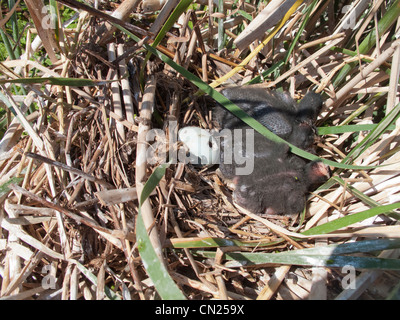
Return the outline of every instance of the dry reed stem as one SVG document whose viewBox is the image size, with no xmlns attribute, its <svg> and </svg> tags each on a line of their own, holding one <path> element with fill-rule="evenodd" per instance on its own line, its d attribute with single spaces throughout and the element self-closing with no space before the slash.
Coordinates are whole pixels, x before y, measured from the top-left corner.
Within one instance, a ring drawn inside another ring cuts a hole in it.
<svg viewBox="0 0 400 320">
<path fill-rule="evenodd" d="M 291 267 L 292 266 L 282 266 L 277 268 L 275 272 L 271 278 L 261 291 L 257 298 L 257 300 L 270 300 L 275 293 L 282 282 L 285 278 Z"/>
<path fill-rule="evenodd" d="M 124 0 L 118 7 L 111 15 L 114 17 L 123 21 L 126 21 L 128 18 L 130 13 L 139 5 L 140 1 L 138 0 Z M 97 34 L 100 40 L 100 44 L 105 44 L 109 39 L 112 35 L 112 33 L 116 31 L 116 27 L 109 25 L 111 24 L 106 24 L 101 28 L 99 28 L 98 34 Z"/>
<path fill-rule="evenodd" d="M 42 43 L 45 48 L 48 55 L 53 64 L 57 63 L 58 59 L 56 56 L 56 49 L 58 46 L 54 39 L 55 39 L 54 28 L 49 26 L 45 27 L 43 26 L 45 21 L 50 25 L 49 16 L 45 13 L 47 13 L 47 9 L 44 5 L 43 1 L 39 0 L 27 0 L 25 2 L 28 8 L 30 14 L 33 19 L 35 26 Z"/>
<path fill-rule="evenodd" d="M 128 71 L 127 64 L 124 58 L 118 62 L 119 69 L 119 73 L 121 80 L 122 99 L 124 104 L 126 116 L 126 121 L 133 126 L 134 124 L 134 114 L 135 114 L 133 101 L 132 96 L 130 89 L 130 85 L 129 80 L 127 77 Z M 119 44 L 117 48 L 118 58 L 122 57 L 125 49 L 125 47 L 123 44 Z"/>
<path fill-rule="evenodd" d="M 136 166 L 135 179 L 138 198 L 139 200 L 147 177 L 146 171 L 147 163 L 147 144 L 146 136 L 149 129 L 151 129 L 150 123 L 154 105 L 156 82 L 155 76 L 150 76 L 146 84 L 144 93 L 140 108 L 140 114 L 141 122 L 139 123 L 137 148 L 136 159 Z M 156 253 L 162 262 L 163 261 L 162 248 L 158 234 L 157 228 L 149 199 L 147 199 L 142 203 L 141 210 L 144 224 L 149 233 L 150 239 Z"/>
<path fill-rule="evenodd" d="M 118 81 L 119 77 L 117 69 L 115 69 L 111 78 L 116 81 L 111 83 L 112 101 L 113 109 L 116 115 L 120 117 L 120 118 L 124 118 L 124 114 L 123 114 L 121 97 L 119 91 L 120 90 Z M 117 136 L 117 145 L 120 146 L 125 143 L 125 133 L 123 125 L 121 123 L 117 122 L 116 126 L 118 135 Z M 109 61 L 112 62 L 116 60 L 117 56 L 117 47 L 115 43 L 111 43 L 107 45 L 108 51 Z"/>
<path fill-rule="evenodd" d="M 276 25 L 282 19 L 285 14 L 295 2 L 295 0 L 286 1 L 280 0 L 274 0 L 269 2 L 265 8 L 260 12 L 258 14 L 244 30 L 234 41 L 239 50 L 243 50 L 244 49 L 253 42 L 260 38 L 262 38 L 266 31 Z"/>
</svg>

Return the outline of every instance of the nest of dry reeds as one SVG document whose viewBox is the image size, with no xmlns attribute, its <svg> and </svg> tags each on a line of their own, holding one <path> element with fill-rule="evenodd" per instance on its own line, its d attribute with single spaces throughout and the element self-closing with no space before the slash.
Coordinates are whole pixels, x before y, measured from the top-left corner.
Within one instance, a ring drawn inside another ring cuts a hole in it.
<svg viewBox="0 0 400 320">
<path fill-rule="evenodd" d="M 399 149 L 399 21 L 399 1 L 271 1 L 268 5 L 261 1 L 223 1 L 221 6 L 204 1 L 134 1 L 100 2 L 97 9 L 72 0 L 51 2 L 47 15 L 41 0 L 32 0 L 3 6 L 2 34 L 4 42 L 0 84 L 3 121 L 0 158 L 1 231 L 0 236 L 0 299 L 174 299 L 365 299 L 398 297 L 400 278 L 399 242 L 400 174 Z M 308 197 L 306 210 L 296 217 L 267 217 L 238 211 L 232 202 L 230 188 L 215 174 L 216 166 L 197 166 L 181 163 L 165 164 L 162 151 L 173 149 L 170 137 L 174 133 L 170 123 L 213 129 L 212 108 L 216 101 L 223 104 L 214 88 L 232 83 L 243 85 L 261 83 L 265 87 L 288 91 L 298 100 L 311 88 L 324 95 L 325 103 L 318 121 L 318 156 L 332 167 L 332 178 Z M 154 142 L 159 147 L 150 164 L 146 154 Z M 151 143 L 146 136 L 150 130 L 157 133 Z"/>
</svg>

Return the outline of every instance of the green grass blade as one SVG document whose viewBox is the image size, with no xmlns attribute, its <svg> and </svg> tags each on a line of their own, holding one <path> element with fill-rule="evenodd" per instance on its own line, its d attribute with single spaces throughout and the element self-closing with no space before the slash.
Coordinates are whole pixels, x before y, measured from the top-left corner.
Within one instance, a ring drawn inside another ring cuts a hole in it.
<svg viewBox="0 0 400 320">
<path fill-rule="evenodd" d="M 264 241 L 243 241 L 235 239 L 227 239 L 212 237 L 208 237 L 204 238 L 193 238 L 195 239 L 189 238 L 179 239 L 179 241 L 174 241 L 172 246 L 176 249 L 189 248 L 208 248 L 229 247 L 265 247 L 274 246 L 282 242 L 283 240 L 263 242 Z"/>
<path fill-rule="evenodd" d="M 378 125 L 379 124 L 360 124 L 356 125 L 345 125 L 341 126 L 325 127 L 318 127 L 317 130 L 318 135 L 336 134 L 340 134 L 350 132 L 371 131 L 376 129 Z M 396 126 L 393 123 L 385 128 L 385 131 L 390 130 L 394 130 Z"/>
<path fill-rule="evenodd" d="M 363 253 L 393 249 L 400 248 L 400 239 L 372 239 L 347 243 L 343 243 L 335 244 L 319 247 L 295 250 L 281 253 L 282 254 L 290 253 L 291 254 L 302 255 L 306 254 L 309 255 L 313 254 L 326 255 L 339 255 L 355 253 Z"/>
<path fill-rule="evenodd" d="M 4 45 L 9 56 L 11 60 L 15 60 L 16 58 L 10 42 L 6 33 L 0 28 L 0 34 L 2 38 Z"/>
<path fill-rule="evenodd" d="M 145 200 L 149 197 L 153 190 L 155 189 L 159 182 L 165 174 L 166 170 L 170 165 L 169 163 L 165 163 L 156 168 L 152 174 L 150 176 L 148 180 L 144 186 L 142 192 L 139 205 L 141 206 Z"/>
<path fill-rule="evenodd" d="M 386 259 L 382 258 L 366 257 L 334 255 L 306 254 L 299 255 L 274 253 L 266 254 L 260 253 L 232 252 L 224 254 L 224 259 L 229 260 L 224 265 L 229 268 L 246 266 L 244 267 L 268 264 L 273 264 L 296 265 L 308 267 L 317 267 L 340 268 L 347 266 L 351 266 L 356 269 L 379 270 L 400 270 L 400 259 Z M 208 258 L 215 258 L 215 252 L 203 251 L 197 251 L 193 254 Z"/>
<path fill-rule="evenodd" d="M 243 10 L 238 10 L 237 13 L 242 16 L 246 19 L 250 21 L 250 23 L 253 19 L 253 18 L 250 14 Z"/>
<path fill-rule="evenodd" d="M 51 21 L 51 25 L 55 28 L 54 33 L 56 39 L 55 39 L 58 43 L 59 41 L 60 32 L 58 20 L 60 19 L 59 14 L 57 7 L 57 1 L 55 0 L 50 0 L 49 3 L 48 7 L 49 11 L 49 17 Z"/>
<path fill-rule="evenodd" d="M 363 253 L 400 248 L 400 239 L 378 239 L 376 240 L 368 240 L 343 244 L 335 244 L 326 246 L 295 250 L 278 253 L 262 253 L 232 252 L 226 253 L 223 258 L 229 261 L 225 265 L 228 267 L 235 267 L 265 264 L 279 264 L 330 267 L 337 267 L 352 266 L 357 269 L 392 270 L 400 270 L 400 259 L 385 259 L 370 257 L 349 256 L 348 254 L 355 253 Z M 193 254 L 208 258 L 215 258 L 216 254 L 215 252 L 199 250 L 193 250 Z"/>
<path fill-rule="evenodd" d="M 307 235 L 324 234 L 332 232 L 364 220 L 368 218 L 373 217 L 379 214 L 385 214 L 390 212 L 393 210 L 400 208 L 400 203 L 394 203 L 392 204 L 379 206 L 357 213 L 351 214 L 346 216 L 309 229 L 300 234 Z"/>
<path fill-rule="evenodd" d="M 291 255 L 268 255 L 248 256 L 251 254 L 243 253 L 229 253 L 226 257 L 236 261 L 226 263 L 226 267 L 237 267 L 253 265 L 266 264 L 268 263 L 273 264 L 298 265 L 312 267 L 317 267 L 340 268 L 347 266 L 351 266 L 356 269 L 389 270 L 400 270 L 400 259 L 388 259 L 368 257 L 347 256 L 333 255 L 301 255 L 297 256 Z"/>
<path fill-rule="evenodd" d="M 174 10 L 173 11 L 157 35 L 152 45 L 154 48 L 160 43 L 167 33 L 173 26 L 179 18 L 187 9 L 193 1 L 194 0 L 181 0 Z"/>
</svg>

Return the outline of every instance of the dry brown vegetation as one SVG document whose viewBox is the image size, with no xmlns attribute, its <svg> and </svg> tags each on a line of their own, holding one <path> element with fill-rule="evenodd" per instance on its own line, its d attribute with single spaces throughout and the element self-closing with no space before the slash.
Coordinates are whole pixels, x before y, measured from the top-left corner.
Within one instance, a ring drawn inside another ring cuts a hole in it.
<svg viewBox="0 0 400 320">
<path fill-rule="evenodd" d="M 16 1 L 13 8 L 2 7 L 3 42 L 11 44 L 11 50 L 1 63 L 1 107 L 4 111 L 3 134 L 0 144 L 0 277 L 0 299 L 153 299 L 157 293 L 163 298 L 177 298 L 166 294 L 155 283 L 166 274 L 188 299 L 378 299 L 399 297 L 399 220 L 400 196 L 399 116 L 400 1 L 272 1 L 265 11 L 267 1 L 223 1 L 223 8 L 218 8 L 218 1 L 167 1 L 163 9 L 151 1 L 94 1 L 99 10 L 91 10 L 74 1 L 49 2 L 57 8 L 53 27 L 44 27 L 43 22 L 51 23 L 41 0 Z M 146 182 L 159 163 L 147 164 L 144 156 L 149 145 L 145 138 L 148 130 L 159 127 L 166 135 L 166 141 L 159 136 L 159 142 L 167 147 L 171 121 L 177 121 L 179 127 L 191 125 L 212 129 L 212 88 L 233 84 L 261 83 L 266 87 L 287 90 L 297 100 L 312 88 L 324 95 L 325 103 L 319 121 L 318 155 L 332 165 L 333 178 L 309 197 L 305 212 L 294 219 L 243 214 L 232 204 L 231 191 L 215 173 L 216 166 L 198 167 L 181 163 L 170 165 L 150 196 L 139 208 L 158 259 L 147 258 L 149 241 L 138 232 L 138 200 Z M 354 290 L 344 290 L 343 281 L 348 274 L 342 268 L 349 265 L 357 270 Z M 25 22 L 18 38 L 13 32 L 13 16 Z M 148 266 L 152 260 L 162 274 L 152 274 Z M 157 49 L 157 55 L 147 56 L 150 45 Z M 295 251 L 304 249 L 316 250 L 295 256 Z M 328 250 L 329 245 L 338 245 L 336 254 Z M 136 38 L 119 29 L 117 25 L 133 33 Z M 349 250 L 339 246 L 349 244 Z"/>
</svg>

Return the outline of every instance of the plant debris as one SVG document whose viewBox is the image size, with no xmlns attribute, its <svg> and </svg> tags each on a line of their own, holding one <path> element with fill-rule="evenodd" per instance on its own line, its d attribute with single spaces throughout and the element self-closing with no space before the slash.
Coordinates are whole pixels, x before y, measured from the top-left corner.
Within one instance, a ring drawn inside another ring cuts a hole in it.
<svg viewBox="0 0 400 320">
<path fill-rule="evenodd" d="M 269 1 L 223 1 L 223 6 L 205 1 L 165 1 L 161 8 L 149 0 L 101 1 L 96 8 L 74 1 L 56 1 L 45 9 L 41 0 L 2 4 L 2 56 L 0 80 L 0 102 L 2 121 L 0 148 L 0 299 L 112 299 L 139 300 L 163 298 L 254 300 L 259 299 L 398 299 L 400 278 L 400 229 L 399 76 L 400 54 L 399 25 L 400 1 Z M 247 214 L 233 205 L 231 188 L 216 173 L 217 165 L 197 166 L 181 162 L 165 163 L 180 147 L 174 136 L 179 128 L 190 126 L 213 129 L 212 108 L 220 100 L 216 88 L 229 85 L 259 84 L 264 87 L 288 91 L 293 98 L 301 99 L 310 88 L 322 94 L 325 102 L 319 118 L 318 157 L 331 163 L 345 164 L 347 168 L 331 166 L 333 177 L 308 197 L 306 211 L 294 217 Z M 159 277 L 171 281 L 170 294 L 159 287 Z"/>
</svg>

